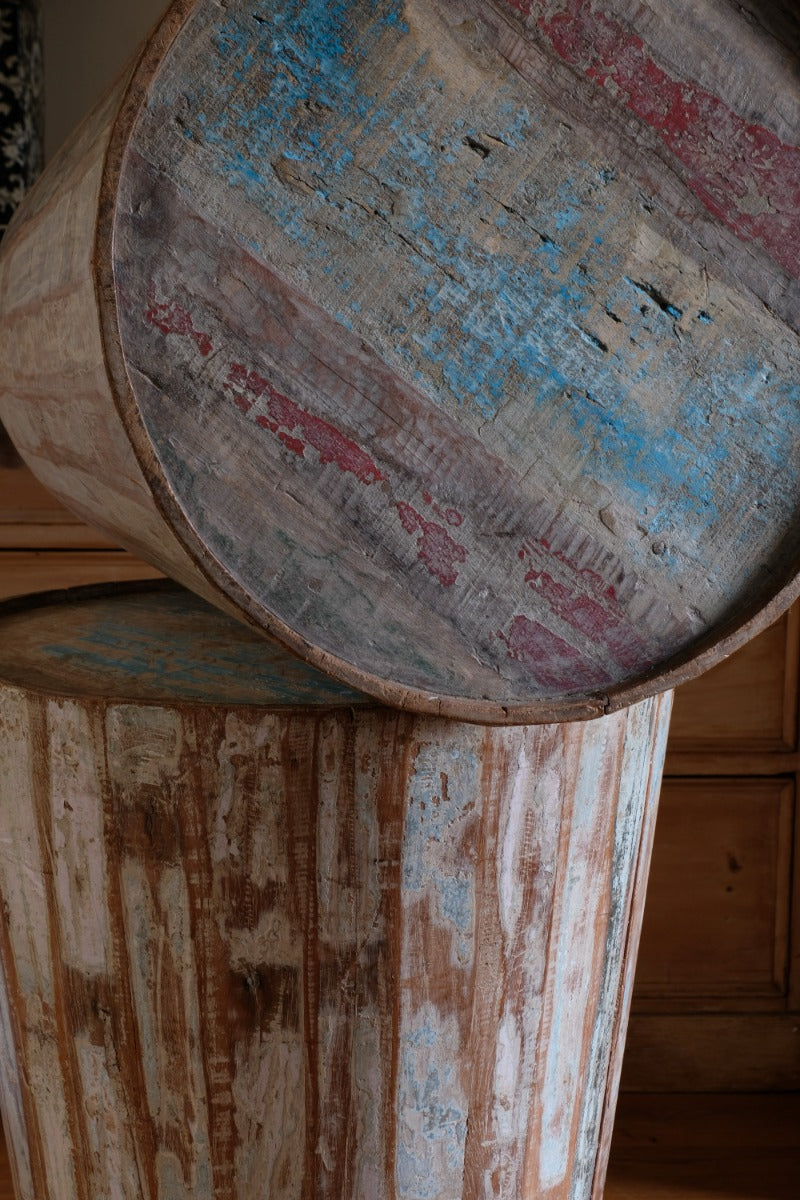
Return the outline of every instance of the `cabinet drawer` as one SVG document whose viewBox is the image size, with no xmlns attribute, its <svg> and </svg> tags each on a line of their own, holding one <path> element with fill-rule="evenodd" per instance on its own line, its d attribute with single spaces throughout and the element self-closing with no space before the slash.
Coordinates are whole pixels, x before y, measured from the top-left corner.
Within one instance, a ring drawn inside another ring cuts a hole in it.
<svg viewBox="0 0 800 1200">
<path fill-rule="evenodd" d="M 777 622 L 727 660 L 704 675 L 676 690 L 669 746 L 670 752 L 725 751 L 789 751 L 795 748 L 797 735 L 797 676 L 799 611 L 796 605 Z"/>
</svg>

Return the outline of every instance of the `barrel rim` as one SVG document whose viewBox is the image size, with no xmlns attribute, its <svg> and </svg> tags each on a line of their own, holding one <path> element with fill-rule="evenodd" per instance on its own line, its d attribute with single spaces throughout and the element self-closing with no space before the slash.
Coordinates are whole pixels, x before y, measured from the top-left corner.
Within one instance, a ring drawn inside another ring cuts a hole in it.
<svg viewBox="0 0 800 1200">
<path fill-rule="evenodd" d="M 156 508 L 196 568 L 248 626 L 272 638 L 317 669 L 389 706 L 422 714 L 487 725 L 536 724 L 590 720 L 621 709 L 687 682 L 721 662 L 777 620 L 800 595 L 800 562 L 782 571 L 777 591 L 762 590 L 767 600 L 739 603 L 729 616 L 717 622 L 683 649 L 646 672 L 608 688 L 565 697 L 503 702 L 471 697 L 436 694 L 374 675 L 332 652 L 312 644 L 244 588 L 225 565 L 207 549 L 164 474 L 148 434 L 125 365 L 116 298 L 112 249 L 118 192 L 129 142 L 151 85 L 175 41 L 202 0 L 173 0 L 134 64 L 113 123 L 103 165 L 92 263 L 102 348 L 111 395 Z"/>
<path fill-rule="evenodd" d="M 317 704 L 303 702 L 220 699 L 184 696 L 164 697 L 140 696 L 132 697 L 115 688 L 109 688 L 107 693 L 88 693 L 78 688 L 56 688 L 34 683 L 20 683 L 7 679 L 0 668 L 0 689 L 18 690 L 28 695 L 56 699 L 79 700 L 88 704 L 96 703 L 105 706 L 123 704 L 146 708 L 182 708 L 218 709 L 283 714 L 288 712 L 318 716 L 327 713 L 341 713 L 352 711 L 363 713 L 376 712 L 385 707 L 368 694 L 363 692 L 363 703 L 355 704 L 344 698 L 340 701 L 332 700 Z M 48 608 L 56 608 L 119 598 L 159 595 L 188 595 L 214 610 L 212 605 L 174 580 L 164 577 L 96 583 L 20 594 L 0 600 L 0 632 L 5 618 L 23 617 Z M 262 630 L 252 630 L 263 642 L 276 641 L 265 636 Z M 238 627 L 244 623 L 230 619 Z M 228 615 L 217 610 L 223 618 Z"/>
</svg>

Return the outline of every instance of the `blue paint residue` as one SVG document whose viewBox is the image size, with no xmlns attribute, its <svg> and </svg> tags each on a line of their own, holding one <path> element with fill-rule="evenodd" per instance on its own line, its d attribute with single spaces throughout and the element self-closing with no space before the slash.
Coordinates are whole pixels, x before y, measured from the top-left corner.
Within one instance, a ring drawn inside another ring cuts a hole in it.
<svg viewBox="0 0 800 1200">
<path fill-rule="evenodd" d="M 115 597 L 114 603 L 98 600 L 74 608 L 70 642 L 48 641 L 38 646 L 39 669 L 51 669 L 57 690 L 59 669 L 68 666 L 72 679 L 89 673 L 98 687 L 110 695 L 172 699 L 186 698 L 218 702 L 249 704 L 331 705 L 364 704 L 368 698 L 338 683 L 274 644 L 257 636 L 187 592 L 158 591 L 138 597 Z"/>
<path fill-rule="evenodd" d="M 410 787 L 404 834 L 402 875 L 404 889 L 410 893 L 426 893 L 442 923 L 449 925 L 454 933 L 456 953 L 460 963 L 471 959 L 475 917 L 474 874 L 471 864 L 456 866 L 462 860 L 457 853 L 443 856 L 452 866 L 443 868 L 440 847 L 455 846 L 469 834 L 468 824 L 480 799 L 480 763 L 475 753 L 465 748 L 454 748 L 445 761 L 438 752 L 428 761 L 423 748 L 418 756 Z M 434 843 L 438 849 L 431 853 L 430 848 Z"/>
<path fill-rule="evenodd" d="M 432 1007 L 426 1019 L 424 1012 L 420 1024 L 402 1038 L 398 1095 L 398 1115 L 399 1133 L 396 1158 L 395 1178 L 398 1196 L 407 1200 L 435 1200 L 450 1193 L 462 1177 L 467 1128 L 467 1104 L 460 1085 L 461 1051 L 457 1036 L 458 1024 L 452 1017 L 449 1023 L 440 1020 Z M 453 1036 L 453 1045 L 446 1045 L 448 1030 Z"/>
<path fill-rule="evenodd" d="M 203 143 L 211 156 L 209 167 L 266 213 L 284 240 L 298 248 L 307 271 L 331 281 L 334 314 L 345 327 L 361 333 L 448 411 L 493 421 L 510 403 L 527 406 L 540 445 L 565 434 L 586 471 L 641 513 L 651 507 L 650 534 L 681 527 L 685 541 L 726 516 L 731 497 L 754 498 L 740 524 L 742 544 L 767 528 L 786 497 L 800 493 L 800 457 L 791 451 L 800 413 L 798 387 L 783 374 L 749 362 L 740 345 L 723 343 L 706 308 L 693 321 L 650 281 L 631 278 L 606 229 L 625 186 L 612 167 L 574 160 L 568 179 L 524 179 L 493 197 L 495 162 L 524 145 L 549 162 L 533 99 L 521 104 L 522 85 L 502 81 L 468 113 L 448 106 L 449 84 L 431 76 L 425 52 L 415 50 L 400 0 L 287 0 L 256 21 L 250 4 L 232 3 L 207 63 L 207 86 L 215 105 L 184 121 L 184 136 Z M 373 324 L 363 286 L 350 275 L 348 251 L 368 229 L 377 242 L 370 288 L 387 306 Z M 396 50 L 397 72 L 391 95 L 376 95 L 371 69 L 380 48 Z M 604 313 L 614 312 L 624 326 L 623 344 L 599 354 L 596 325 Z M 415 284 L 393 293 L 392 260 L 401 255 L 414 261 Z M 307 188 L 299 193 L 283 183 L 274 166 L 281 160 L 295 165 Z M 507 148 L 482 157 L 466 145 L 484 130 Z M 696 338 L 701 371 L 687 371 L 686 339 Z M 358 146 L 380 146 L 377 157 L 359 159 Z M 681 566 L 668 554 L 658 560 L 666 572 Z M 253 251 L 269 259 L 268 238 Z M 598 294 L 596 280 L 609 280 L 605 295 Z M 442 135 L 442 111 L 450 123 Z"/>
</svg>

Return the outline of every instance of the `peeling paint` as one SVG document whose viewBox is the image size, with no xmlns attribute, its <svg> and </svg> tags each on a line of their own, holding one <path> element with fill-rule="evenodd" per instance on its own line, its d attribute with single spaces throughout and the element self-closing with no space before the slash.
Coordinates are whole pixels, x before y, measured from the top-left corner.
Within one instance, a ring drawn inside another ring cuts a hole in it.
<svg viewBox="0 0 800 1200">
<path fill-rule="evenodd" d="M 148 1190 L 168 1200 L 246 1200 L 275 1192 L 288 1200 L 454 1200 L 479 1186 L 491 1200 L 521 1200 L 540 1176 L 561 1200 L 584 1200 L 577 1182 L 604 1168 L 606 1114 L 615 1097 L 617 1047 L 630 988 L 627 931 L 643 821 L 651 822 L 668 706 L 658 699 L 585 725 L 485 728 L 375 708 L 242 707 L 46 699 L 0 684 L 0 897 L 10 914 L 0 946 L 9 1003 L 0 1006 L 0 1079 L 16 1061 L 25 1084 L 9 1144 L 31 1176 L 30 1194 L 82 1200 L 87 1187 L 112 1200 Z M 96 925 L 107 931 L 90 953 L 56 935 L 75 908 L 89 919 L 77 885 L 94 837 L 102 837 L 101 874 L 91 882 Z M 49 749 L 46 770 L 34 763 L 35 745 Z M 56 841 L 40 834 L 75 820 Z M 79 804 L 72 805 L 78 777 L 87 783 Z"/>
<path fill-rule="evenodd" d="M 460 1080 L 460 1042 L 457 1019 L 445 1017 L 431 1006 L 425 1006 L 410 1014 L 401 1041 L 397 1107 L 398 1115 L 398 1135 L 396 1183 L 398 1200 L 436 1200 L 443 1195 L 457 1195 L 461 1187 L 468 1112 L 467 1101 Z"/>
</svg>

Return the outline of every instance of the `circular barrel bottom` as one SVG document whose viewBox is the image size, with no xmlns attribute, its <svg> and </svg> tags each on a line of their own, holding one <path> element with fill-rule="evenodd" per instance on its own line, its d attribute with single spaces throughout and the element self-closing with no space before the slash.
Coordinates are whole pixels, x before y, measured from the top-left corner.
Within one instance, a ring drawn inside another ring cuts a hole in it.
<svg viewBox="0 0 800 1200">
<path fill-rule="evenodd" d="M 393 711 L 333 683 L 173 585 L 82 592 L 6 605 L 0 614 L 0 950 L 3 979 L 0 1028 L 3 1112 L 19 1200 L 461 1200 L 601 1197 L 670 707 L 669 694 L 586 724 L 487 728 Z"/>
</svg>

